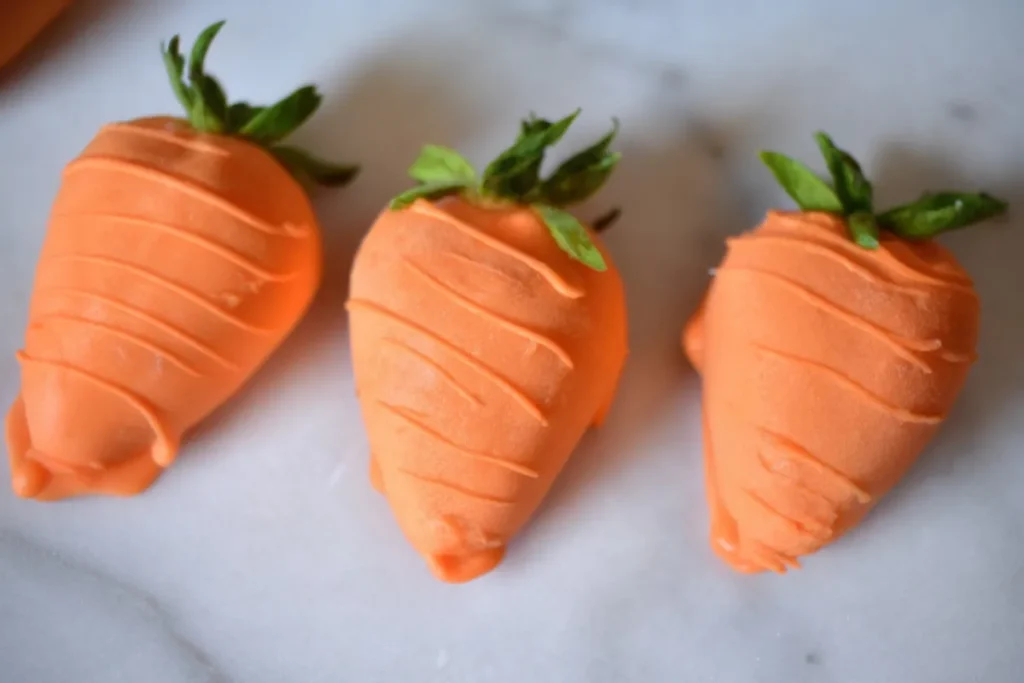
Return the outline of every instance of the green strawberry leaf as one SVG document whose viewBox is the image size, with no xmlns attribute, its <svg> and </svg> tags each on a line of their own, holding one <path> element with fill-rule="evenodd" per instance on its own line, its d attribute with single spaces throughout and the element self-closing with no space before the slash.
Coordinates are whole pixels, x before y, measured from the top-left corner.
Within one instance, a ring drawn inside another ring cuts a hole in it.
<svg viewBox="0 0 1024 683">
<path fill-rule="evenodd" d="M 845 212 L 851 215 L 858 212 L 871 212 L 873 204 L 873 187 L 865 177 L 858 162 L 846 152 L 836 147 L 830 137 L 823 132 L 818 132 L 815 137 L 832 177 L 835 191 Z"/>
<path fill-rule="evenodd" d="M 843 207 L 836 193 L 831 186 L 801 162 L 776 152 L 765 151 L 760 153 L 760 158 L 773 174 L 781 186 L 803 211 L 820 211 L 834 213 L 843 213 Z"/>
<path fill-rule="evenodd" d="M 901 237 L 908 239 L 928 239 L 940 233 L 974 224 L 1004 213 L 1008 207 L 1006 202 L 984 193 L 969 193 L 942 192 L 925 194 L 917 201 L 888 210 L 878 217 L 879 222 L 885 227 Z"/>
<path fill-rule="evenodd" d="M 539 133 L 553 126 L 552 122 L 538 118 L 535 114 L 531 113 L 528 118 L 521 121 L 521 132 L 516 141 L 521 140 L 526 136 Z"/>
<path fill-rule="evenodd" d="M 583 150 L 563 162 L 539 188 L 539 199 L 545 203 L 556 206 L 563 206 L 585 200 L 597 192 L 606 181 L 621 158 L 621 153 L 610 152 L 609 148 L 617 133 L 619 126 L 618 121 L 614 119 L 612 130 L 590 147 Z"/>
<path fill-rule="evenodd" d="M 270 152 L 298 178 L 326 185 L 340 185 L 348 182 L 356 175 L 357 167 L 332 163 L 296 148 L 276 145 L 303 124 L 317 110 L 322 98 L 313 85 L 304 86 L 270 107 L 254 106 L 246 102 L 229 103 L 223 87 L 217 79 L 205 72 L 205 61 L 212 44 L 226 22 L 220 21 L 209 26 L 200 33 L 190 52 L 186 81 L 186 62 L 180 51 L 180 38 L 176 35 L 165 45 L 161 44 L 161 53 L 173 92 L 183 107 L 193 128 L 202 133 L 240 136 Z"/>
<path fill-rule="evenodd" d="M 209 26 L 200 33 L 195 42 L 191 51 L 189 62 L 189 76 L 190 80 L 194 81 L 204 74 L 206 56 L 215 38 L 226 22 L 222 20 Z"/>
<path fill-rule="evenodd" d="M 295 147 L 283 145 L 275 145 L 269 149 L 273 155 L 297 177 L 318 185 L 328 187 L 337 187 L 346 185 L 353 180 L 360 170 L 358 166 L 333 163 L 317 157 L 304 150 Z"/>
<path fill-rule="evenodd" d="M 228 117 L 229 109 L 226 94 L 222 86 L 217 79 L 209 75 L 203 74 L 198 82 L 194 85 L 200 92 L 210 108 L 219 116 L 226 125 L 228 121 Z"/>
<path fill-rule="evenodd" d="M 520 134 L 515 143 L 503 152 L 486 167 L 480 188 L 485 194 L 520 202 L 538 185 L 540 169 L 546 149 L 560 140 L 581 111 L 577 110 L 574 113 L 554 123 L 541 119 L 533 119 L 523 122 Z"/>
<path fill-rule="evenodd" d="M 914 202 L 899 206 L 876 216 L 873 207 L 873 189 L 856 160 L 848 153 L 836 146 L 827 134 L 818 131 L 815 136 L 834 182 L 834 189 L 800 162 L 773 152 L 762 152 L 761 157 L 790 196 L 806 211 L 825 211 L 846 216 L 849 232 L 854 242 L 865 249 L 874 250 L 880 248 L 880 229 L 888 230 L 902 238 L 910 240 L 926 240 L 943 232 L 964 227 L 1004 213 L 1008 208 L 1006 202 L 984 193 L 943 192 L 926 194 Z"/>
<path fill-rule="evenodd" d="M 390 209 L 399 210 L 406 207 L 419 198 L 434 199 L 466 189 L 474 189 L 477 182 L 476 172 L 472 165 L 456 151 L 446 147 L 435 145 L 425 145 L 410 168 L 409 175 L 421 184 L 404 192 L 393 199 L 390 204 Z"/>
<path fill-rule="evenodd" d="M 217 133 L 226 131 L 228 127 L 228 109 L 226 97 L 223 89 L 214 77 L 203 74 L 199 74 L 192 79 L 192 88 L 198 95 L 194 100 L 191 116 L 194 127 L 208 132 Z"/>
<path fill-rule="evenodd" d="M 879 228 L 875 215 L 868 211 L 862 211 L 851 214 L 847 222 L 851 234 L 855 243 L 864 248 L 870 250 L 875 250 L 879 248 Z"/>
<path fill-rule="evenodd" d="M 201 33 L 193 45 L 189 60 L 188 71 L 192 94 L 192 105 L 189 111 L 191 121 L 196 128 L 208 132 L 219 133 L 225 131 L 227 124 L 227 100 L 223 89 L 215 79 L 205 74 L 205 59 L 211 45 L 225 22 L 221 21 L 209 26 Z"/>
<path fill-rule="evenodd" d="M 400 194 L 391 200 L 389 206 L 390 210 L 400 210 L 406 208 L 418 199 L 428 199 L 433 200 L 448 195 L 457 193 L 469 188 L 464 184 L 454 181 L 439 181 L 431 183 L 426 183 L 410 189 Z"/>
<path fill-rule="evenodd" d="M 200 97 L 194 103 L 189 116 L 190 122 L 194 128 L 210 133 L 221 133 L 225 130 L 223 121 L 211 107 Z"/>
<path fill-rule="evenodd" d="M 391 210 L 402 210 L 419 199 L 433 200 L 443 196 L 465 192 L 471 200 L 530 205 L 547 228 L 558 246 L 574 259 L 595 270 L 604 271 L 607 265 L 601 253 L 594 244 L 586 227 L 575 217 L 560 207 L 590 196 L 604 183 L 620 156 L 608 150 L 618 130 L 618 124 L 598 142 L 567 160 L 545 182 L 540 179 L 540 169 L 546 149 L 560 140 L 579 114 L 578 110 L 572 114 L 555 122 L 531 116 L 522 121 L 516 142 L 490 163 L 480 180 L 471 164 L 455 150 L 435 145 L 426 145 L 408 172 L 420 184 L 390 200 Z M 619 210 L 615 209 L 597 221 L 596 228 L 606 227 L 618 217 Z"/>
<path fill-rule="evenodd" d="M 446 147 L 435 145 L 426 145 L 422 149 L 418 157 L 409 169 L 409 174 L 414 180 L 425 184 L 441 182 L 450 182 L 461 183 L 465 186 L 473 185 L 477 182 L 476 172 L 472 165 L 456 151 Z"/>
<path fill-rule="evenodd" d="M 607 265 L 601 253 L 593 243 L 586 229 L 575 216 L 561 209 L 541 204 L 534 204 L 533 208 L 544 222 L 558 246 L 570 256 L 597 271 L 607 271 Z"/>
<path fill-rule="evenodd" d="M 238 102 L 230 105 L 227 110 L 227 121 L 229 130 L 239 130 L 246 124 L 256 115 L 263 111 L 265 107 L 255 107 L 246 102 Z"/>
<path fill-rule="evenodd" d="M 183 81 L 185 61 L 180 52 L 180 37 L 175 34 L 165 46 L 161 43 L 161 52 L 167 73 L 174 93 L 186 112 L 190 112 L 192 108 L 192 94 Z"/>
<path fill-rule="evenodd" d="M 297 129 L 314 113 L 323 99 L 314 85 L 307 85 L 298 89 L 285 98 L 255 114 L 237 133 L 263 144 L 271 144 L 281 141 Z"/>
</svg>

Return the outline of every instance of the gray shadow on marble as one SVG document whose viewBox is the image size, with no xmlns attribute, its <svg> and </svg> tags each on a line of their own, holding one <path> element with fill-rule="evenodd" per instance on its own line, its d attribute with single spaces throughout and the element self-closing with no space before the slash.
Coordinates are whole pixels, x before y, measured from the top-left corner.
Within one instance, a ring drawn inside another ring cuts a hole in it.
<svg viewBox="0 0 1024 683">
<path fill-rule="evenodd" d="M 19 535 L 0 530 L 0 652 L 4 681 L 34 683 L 107 683 L 111 681 L 149 681 L 159 671 L 161 681 L 180 683 L 226 683 L 226 679 L 203 651 L 174 628 L 168 616 L 152 598 L 82 565 L 67 561 Z"/>
<path fill-rule="evenodd" d="M 893 143 L 885 148 L 873 173 L 878 205 L 883 208 L 914 199 L 926 190 L 986 191 L 1010 203 L 1008 215 L 940 237 L 973 279 L 982 304 L 978 359 L 947 421 L 907 475 L 851 535 L 861 532 L 875 523 L 884 523 L 885 510 L 933 478 L 951 479 L 964 471 L 999 466 L 985 457 L 988 451 L 986 434 L 996 425 L 1019 422 L 1024 396 L 1024 318 L 1021 298 L 1024 293 L 1024 178 L 1024 167 L 1000 182 L 979 186 L 978 181 L 959 172 L 955 160 L 935 150 L 920 150 Z"/>
<path fill-rule="evenodd" d="M 11 86 L 22 79 L 29 78 L 37 71 L 49 67 L 51 56 L 60 51 L 74 49 L 75 44 L 89 41 L 94 30 L 100 23 L 116 20 L 118 14 L 126 11 L 133 5 L 132 0 L 80 0 L 73 3 L 40 32 L 32 42 L 5 67 L 0 72 L 0 88 Z"/>
<path fill-rule="evenodd" d="M 670 398 L 681 391 L 697 390 L 699 379 L 681 351 L 681 332 L 709 284 L 709 270 L 724 254 L 724 238 L 750 228 L 749 210 L 734 186 L 729 142 L 745 125 L 740 121 L 709 121 L 682 116 L 675 132 L 641 140 L 642 121 L 624 121 L 618 148 L 624 156 L 610 182 L 591 204 L 622 207 L 623 215 L 604 236 L 624 280 L 629 320 L 629 355 L 611 413 L 603 427 L 589 431 L 571 457 L 530 526 L 544 524 L 547 517 L 558 515 L 598 480 L 627 468 L 643 467 L 643 437 L 653 423 L 689 418 L 669 413 L 679 405 Z M 701 452 L 686 452 L 681 446 L 677 457 L 700 462 Z M 599 212 L 584 206 L 577 213 L 586 218 Z M 515 562 L 516 553 L 511 551 L 506 562 Z M 673 482 L 666 482 L 666 491 L 672 490 Z"/>
</svg>

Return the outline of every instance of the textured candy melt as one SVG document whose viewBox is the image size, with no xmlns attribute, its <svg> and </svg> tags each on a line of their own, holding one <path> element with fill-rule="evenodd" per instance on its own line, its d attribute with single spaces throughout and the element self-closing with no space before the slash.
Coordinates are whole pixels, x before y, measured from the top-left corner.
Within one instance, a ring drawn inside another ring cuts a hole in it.
<svg viewBox="0 0 1024 683">
<path fill-rule="evenodd" d="M 828 214 L 772 212 L 758 229 L 729 241 L 729 249 L 700 308 L 688 324 L 683 341 L 686 353 L 702 375 L 706 483 L 712 520 L 711 539 L 715 552 L 738 571 L 785 570 L 852 528 L 906 472 L 945 419 L 975 359 L 980 304 L 970 279 L 947 250 L 932 241 L 910 243 L 885 232 L 876 251 L 862 249 L 848 239 L 844 220 Z"/>
<path fill-rule="evenodd" d="M 52 500 L 85 493 L 132 494 L 143 490 L 174 460 L 182 435 L 235 393 L 299 321 L 317 289 L 321 268 L 321 244 L 315 217 L 303 189 L 266 151 L 241 139 L 198 133 L 182 120 L 151 118 L 106 126 L 77 159 L 68 165 L 53 208 L 37 272 L 24 348 L 18 354 L 22 375 L 22 390 L 6 420 L 13 488 L 21 496 Z"/>
<path fill-rule="evenodd" d="M 404 532 L 438 578 L 452 582 L 467 581 L 493 568 L 501 561 L 506 543 L 531 516 L 587 428 L 601 422 L 610 405 L 626 355 L 626 317 L 622 284 L 614 265 L 600 273 L 571 258 L 558 247 L 535 212 L 527 207 L 484 208 L 454 195 L 434 203 L 419 199 L 406 210 L 384 212 L 360 247 L 352 275 L 349 311 L 356 383 L 370 440 L 372 481 L 386 496 Z"/>
</svg>

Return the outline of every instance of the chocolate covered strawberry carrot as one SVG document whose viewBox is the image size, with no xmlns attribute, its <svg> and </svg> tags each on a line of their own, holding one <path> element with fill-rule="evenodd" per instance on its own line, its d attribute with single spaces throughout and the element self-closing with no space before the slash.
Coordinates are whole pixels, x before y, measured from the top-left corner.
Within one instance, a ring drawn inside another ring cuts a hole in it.
<svg viewBox="0 0 1024 683">
<path fill-rule="evenodd" d="M 817 138 L 833 180 L 830 185 L 801 163 L 772 152 L 761 157 L 802 211 L 770 213 L 756 230 L 728 241 L 728 251 L 701 306 L 684 333 L 685 350 L 702 375 L 706 485 L 711 512 L 713 549 L 734 568 L 744 572 L 798 568 L 798 557 L 818 550 L 855 525 L 906 472 L 947 416 L 975 358 L 979 319 L 979 299 L 970 279 L 951 253 L 930 238 L 944 231 L 964 227 L 1003 212 L 1007 205 L 985 194 L 938 193 L 881 213 L 874 210 L 872 188 L 856 162 L 822 133 Z"/>
<path fill-rule="evenodd" d="M 303 87 L 269 108 L 228 102 L 219 83 L 203 69 L 207 51 L 222 23 L 206 28 L 193 46 L 187 71 L 175 36 L 163 52 L 173 89 L 188 118 L 155 117 L 107 125 L 66 169 L 54 204 L 35 280 L 24 347 L 18 354 L 22 375 L 21 392 L 7 417 L 7 440 L 14 489 L 20 496 L 49 500 L 85 493 L 129 495 L 145 489 L 175 459 L 183 435 L 237 391 L 298 323 L 317 289 L 321 271 L 321 243 L 317 222 L 306 194 L 293 175 L 325 184 L 347 183 L 355 169 L 328 164 L 281 142 L 315 111 L 321 98 L 313 86 Z"/>
<path fill-rule="evenodd" d="M 615 131 L 565 162 L 546 180 L 539 173 L 545 150 L 560 139 L 576 114 L 554 123 L 535 119 L 525 121 L 519 138 L 480 175 L 454 150 L 428 145 L 409 171 L 419 185 L 395 199 L 367 234 L 355 260 L 348 303 L 355 379 L 370 440 L 372 482 L 385 494 L 405 534 L 438 578 L 451 582 L 468 581 L 492 569 L 502 559 L 507 542 L 531 516 L 586 429 L 601 422 L 609 409 L 626 353 L 626 314 L 621 280 L 597 236 L 563 208 L 596 193 L 620 157 L 609 150 Z"/>
</svg>

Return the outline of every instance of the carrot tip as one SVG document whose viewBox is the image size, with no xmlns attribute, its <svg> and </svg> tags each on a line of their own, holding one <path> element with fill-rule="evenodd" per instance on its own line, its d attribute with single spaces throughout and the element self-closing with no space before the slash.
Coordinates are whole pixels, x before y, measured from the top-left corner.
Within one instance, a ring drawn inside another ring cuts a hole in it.
<svg viewBox="0 0 1024 683">
<path fill-rule="evenodd" d="M 33 498 L 39 495 L 51 479 L 51 473 L 38 462 L 26 459 L 22 461 L 16 471 L 12 473 L 12 487 L 16 495 L 23 498 Z"/>
<path fill-rule="evenodd" d="M 161 468 L 165 469 L 171 466 L 176 458 L 177 448 L 176 444 L 168 444 L 160 443 L 153 449 L 152 456 L 153 462 Z"/>
<path fill-rule="evenodd" d="M 430 555 L 425 558 L 432 573 L 439 579 L 448 583 L 465 583 L 493 570 L 503 559 L 506 547 L 502 546 L 464 555 Z"/>
</svg>

